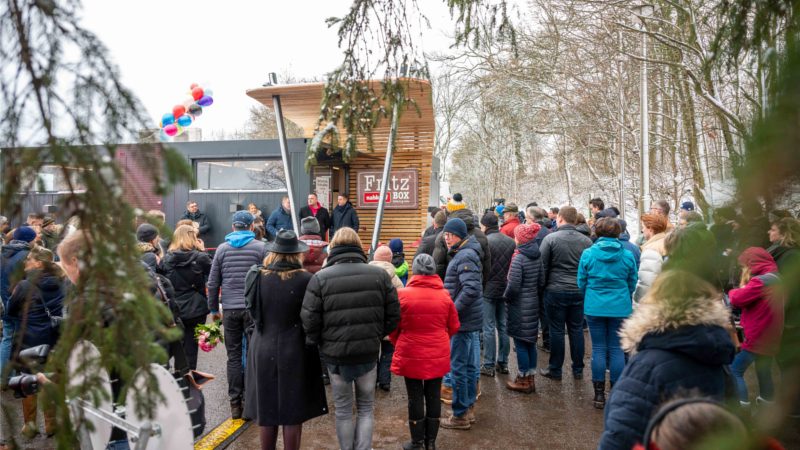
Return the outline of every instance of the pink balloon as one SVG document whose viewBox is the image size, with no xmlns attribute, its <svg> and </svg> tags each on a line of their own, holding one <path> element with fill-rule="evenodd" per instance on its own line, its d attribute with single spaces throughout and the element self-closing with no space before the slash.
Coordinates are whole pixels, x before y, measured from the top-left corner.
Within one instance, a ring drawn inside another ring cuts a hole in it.
<svg viewBox="0 0 800 450">
<path fill-rule="evenodd" d="M 164 132 L 169 136 L 174 136 L 176 135 L 178 131 L 177 127 L 173 124 L 171 124 L 164 127 Z"/>
</svg>

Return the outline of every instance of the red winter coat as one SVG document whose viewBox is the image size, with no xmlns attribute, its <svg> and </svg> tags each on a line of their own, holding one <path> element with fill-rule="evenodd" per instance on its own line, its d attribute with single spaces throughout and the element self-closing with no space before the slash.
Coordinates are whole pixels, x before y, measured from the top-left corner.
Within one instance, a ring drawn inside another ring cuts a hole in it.
<svg viewBox="0 0 800 450">
<path fill-rule="evenodd" d="M 310 273 L 315 274 L 321 269 L 324 262 L 328 255 L 328 252 L 322 252 L 323 249 L 327 250 L 328 243 L 323 240 L 317 235 L 305 235 L 300 236 L 299 240 L 305 243 L 309 246 L 309 250 L 304 253 L 303 264 L 303 268 Z"/>
<path fill-rule="evenodd" d="M 391 371 L 397 375 L 415 379 L 426 380 L 442 377 L 450 371 L 450 338 L 458 332 L 460 325 L 457 311 L 448 291 L 444 289 L 443 283 L 437 275 L 414 275 L 405 288 L 397 290 L 401 307 L 401 320 L 397 328 L 389 337 L 395 348 L 391 367 Z"/>
<path fill-rule="evenodd" d="M 518 217 L 513 217 L 512 219 L 506 220 L 502 226 L 501 226 L 499 231 L 503 234 L 512 238 L 515 239 L 514 231 L 516 227 L 520 225 L 520 221 Z"/>
<path fill-rule="evenodd" d="M 771 255 L 761 248 L 753 247 L 744 251 L 739 257 L 739 261 L 750 269 L 753 278 L 742 288 L 731 290 L 729 294 L 731 304 L 742 309 L 741 324 L 745 332 L 745 340 L 742 344 L 743 349 L 760 355 L 775 356 L 778 352 L 784 324 L 784 302 L 781 290 L 781 280 L 779 276 L 777 267 Z"/>
</svg>

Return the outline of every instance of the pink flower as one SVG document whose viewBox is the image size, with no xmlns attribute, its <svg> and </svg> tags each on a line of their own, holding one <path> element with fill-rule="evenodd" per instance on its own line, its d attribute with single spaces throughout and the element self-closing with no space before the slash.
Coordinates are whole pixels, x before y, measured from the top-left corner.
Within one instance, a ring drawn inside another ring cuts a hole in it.
<svg viewBox="0 0 800 450">
<path fill-rule="evenodd" d="M 215 344 L 219 344 L 220 343 L 220 339 L 218 338 L 215 339 Z"/>
<path fill-rule="evenodd" d="M 206 339 L 204 335 L 200 335 L 198 339 L 198 343 L 204 343 Z"/>
</svg>

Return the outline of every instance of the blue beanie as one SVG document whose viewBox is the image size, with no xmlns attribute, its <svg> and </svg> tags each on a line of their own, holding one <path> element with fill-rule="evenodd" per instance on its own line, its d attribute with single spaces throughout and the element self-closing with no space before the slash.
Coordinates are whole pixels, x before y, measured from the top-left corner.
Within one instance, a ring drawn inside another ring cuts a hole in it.
<svg viewBox="0 0 800 450">
<path fill-rule="evenodd" d="M 17 240 L 27 242 L 31 242 L 35 239 L 37 235 L 36 231 L 32 228 L 23 226 L 16 229 L 13 234 L 13 240 Z"/>
<path fill-rule="evenodd" d="M 398 238 L 395 238 L 390 240 L 388 246 L 391 250 L 394 253 L 398 253 L 403 252 L 403 244 L 402 240 Z"/>
<path fill-rule="evenodd" d="M 455 218 L 448 220 L 442 232 L 448 232 L 459 237 L 463 239 L 468 236 L 467 231 L 467 227 L 463 220 L 459 218 Z"/>
<path fill-rule="evenodd" d="M 680 209 L 682 209 L 688 211 L 694 211 L 694 206 L 692 202 L 686 201 L 687 202 L 683 202 Z"/>
</svg>

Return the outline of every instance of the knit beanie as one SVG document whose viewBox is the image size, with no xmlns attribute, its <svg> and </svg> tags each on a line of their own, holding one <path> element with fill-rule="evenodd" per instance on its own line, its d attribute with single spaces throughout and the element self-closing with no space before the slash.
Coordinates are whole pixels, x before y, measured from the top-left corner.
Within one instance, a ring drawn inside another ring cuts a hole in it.
<svg viewBox="0 0 800 450">
<path fill-rule="evenodd" d="M 33 228 L 29 227 L 24 227 L 24 226 L 16 229 L 13 234 L 13 240 L 17 240 L 27 242 L 31 242 L 36 239 L 37 233 Z"/>
<path fill-rule="evenodd" d="M 468 236 L 466 225 L 462 219 L 458 218 L 454 218 L 449 220 L 445 225 L 443 232 L 448 232 L 461 238 L 462 240 Z"/>
<path fill-rule="evenodd" d="M 300 235 L 319 235 L 320 231 L 319 221 L 313 216 L 302 218 L 300 228 Z"/>
<path fill-rule="evenodd" d="M 435 275 L 436 271 L 435 263 L 432 256 L 425 253 L 422 253 L 415 257 L 412 264 L 412 270 L 415 275 Z"/>
<path fill-rule="evenodd" d="M 378 261 L 391 262 L 392 258 L 392 252 L 390 248 L 386 246 L 382 246 L 375 250 L 373 257 L 373 261 Z"/>
<path fill-rule="evenodd" d="M 49 218 L 44 219 L 42 226 L 42 227 L 46 227 L 54 223 L 54 219 L 51 217 L 47 217 Z"/>
<path fill-rule="evenodd" d="M 463 196 L 459 193 L 455 193 L 450 201 L 447 202 L 446 209 L 451 212 L 462 209 L 466 209 L 466 205 L 463 201 Z"/>
<path fill-rule="evenodd" d="M 138 242 L 150 242 L 154 240 L 159 235 L 158 229 L 154 226 L 148 223 L 144 223 L 139 226 L 136 233 Z"/>
<path fill-rule="evenodd" d="M 518 245 L 522 245 L 527 243 L 535 239 L 539 232 L 541 227 L 537 222 L 532 224 L 523 224 L 518 226 L 514 229 L 515 235 Z"/>
<path fill-rule="evenodd" d="M 403 252 L 403 244 L 402 240 L 398 238 L 393 238 L 395 239 L 391 239 L 388 245 L 389 249 L 394 253 L 398 253 Z"/>
<path fill-rule="evenodd" d="M 481 225 L 482 225 L 488 228 L 498 226 L 498 219 L 493 213 L 489 212 L 482 217 L 480 221 Z"/>
</svg>

